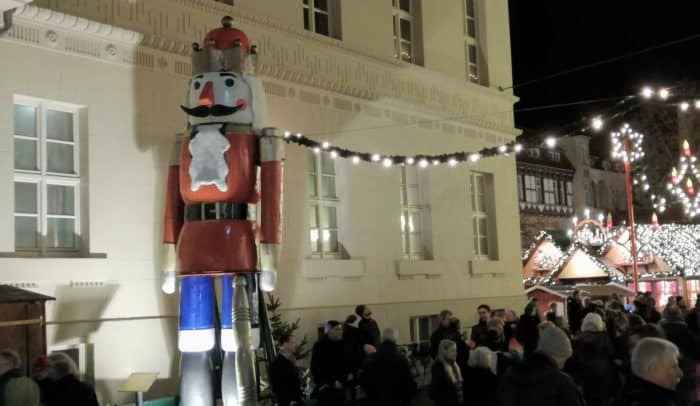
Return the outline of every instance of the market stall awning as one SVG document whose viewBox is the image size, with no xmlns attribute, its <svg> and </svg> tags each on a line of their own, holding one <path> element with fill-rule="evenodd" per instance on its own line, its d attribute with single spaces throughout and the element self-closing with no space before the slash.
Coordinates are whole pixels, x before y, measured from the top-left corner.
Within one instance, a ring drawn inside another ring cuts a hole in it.
<svg viewBox="0 0 700 406">
<path fill-rule="evenodd" d="M 624 296 L 631 297 L 635 296 L 635 292 L 627 287 L 621 284 L 613 282 L 609 282 L 611 283 L 597 285 L 593 284 L 589 285 L 576 285 L 575 287 L 583 291 L 587 291 L 590 295 L 595 296 L 611 296 L 614 292 L 619 296 Z"/>
</svg>

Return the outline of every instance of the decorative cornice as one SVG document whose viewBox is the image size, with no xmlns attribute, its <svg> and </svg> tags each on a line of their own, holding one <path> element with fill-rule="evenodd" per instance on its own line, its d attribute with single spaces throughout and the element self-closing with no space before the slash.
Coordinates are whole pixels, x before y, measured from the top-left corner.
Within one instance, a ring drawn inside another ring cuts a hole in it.
<svg viewBox="0 0 700 406">
<path fill-rule="evenodd" d="M 138 32 L 106 24 L 64 13 L 31 5 L 26 5 L 15 14 L 15 18 L 20 21 L 24 20 L 37 23 L 48 24 L 65 29 L 96 36 L 105 40 L 112 41 L 117 41 L 128 44 L 135 45 L 140 44 L 144 36 Z"/>
</svg>

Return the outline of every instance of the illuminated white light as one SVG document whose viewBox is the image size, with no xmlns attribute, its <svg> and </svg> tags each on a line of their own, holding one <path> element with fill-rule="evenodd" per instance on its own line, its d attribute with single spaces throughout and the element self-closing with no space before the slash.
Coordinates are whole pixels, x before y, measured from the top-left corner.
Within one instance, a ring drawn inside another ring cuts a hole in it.
<svg viewBox="0 0 700 406">
<path fill-rule="evenodd" d="M 476 162 L 480 159 L 480 155 L 478 153 L 474 153 L 469 155 L 469 160 L 472 162 Z"/>
<path fill-rule="evenodd" d="M 412 157 L 408 157 L 405 162 L 409 165 L 413 165 L 415 161 L 416 160 Z"/>
<path fill-rule="evenodd" d="M 320 153 L 321 149 L 318 147 L 314 147 L 313 151 L 317 154 Z"/>
<path fill-rule="evenodd" d="M 522 151 L 522 145 L 520 144 L 515 144 L 513 148 L 513 150 L 517 153 L 518 153 Z"/>
<path fill-rule="evenodd" d="M 353 164 L 358 164 L 360 161 L 360 157 L 355 155 L 355 156 L 352 157 L 351 160 Z"/>
<path fill-rule="evenodd" d="M 658 91 L 658 93 L 659 97 L 663 100 L 666 100 L 670 95 L 669 89 L 663 88 Z"/>
<path fill-rule="evenodd" d="M 696 109 L 700 109 L 700 100 L 695 100 L 694 105 Z"/>
<path fill-rule="evenodd" d="M 302 138 L 303 134 L 302 136 L 302 133 L 296 133 L 296 137 L 298 138 Z"/>
<path fill-rule="evenodd" d="M 322 234 L 323 241 L 329 241 L 330 239 L 330 231 L 328 230 L 324 230 L 323 229 Z"/>
<path fill-rule="evenodd" d="M 592 118 L 591 124 L 592 128 L 597 131 L 603 128 L 603 121 L 601 117 L 599 116 Z"/>
<path fill-rule="evenodd" d="M 384 158 L 384 160 L 382 162 L 383 166 L 388 168 L 392 166 L 393 162 L 391 158 Z"/>
<path fill-rule="evenodd" d="M 448 165 L 452 167 L 456 166 L 458 163 L 458 161 L 454 158 L 450 158 L 448 162 Z"/>
<path fill-rule="evenodd" d="M 573 235 L 573 230 L 569 229 L 567 231 L 567 236 L 570 237 Z"/>
<path fill-rule="evenodd" d="M 598 216 L 598 220 L 599 222 L 603 222 L 603 221 L 605 218 L 604 214 L 600 213 Z"/>
<path fill-rule="evenodd" d="M 332 159 L 336 159 L 338 156 L 338 152 L 336 150 L 332 150 L 330 153 L 330 155 Z"/>
<path fill-rule="evenodd" d="M 310 238 L 312 242 L 317 242 L 319 239 L 319 230 L 317 229 L 311 229 L 310 232 Z"/>
<path fill-rule="evenodd" d="M 328 149 L 330 147 L 330 143 L 327 141 L 323 141 L 321 145 L 322 148 L 324 149 Z"/>
<path fill-rule="evenodd" d="M 687 111 L 688 110 L 690 106 L 688 102 L 682 102 L 680 105 L 680 109 L 683 111 Z"/>
<path fill-rule="evenodd" d="M 576 216 L 575 215 L 572 219 L 573 224 L 577 224 L 578 222 L 578 217 Z"/>
<path fill-rule="evenodd" d="M 554 136 L 550 136 L 545 139 L 545 143 L 548 148 L 554 148 L 556 145 L 556 138 L 552 137 Z"/>
<path fill-rule="evenodd" d="M 421 159 L 419 162 L 419 167 L 424 168 L 426 168 L 428 165 L 428 161 L 425 159 Z"/>
<path fill-rule="evenodd" d="M 651 98 L 654 93 L 653 89 L 647 86 L 643 88 L 641 94 L 647 99 Z"/>
<path fill-rule="evenodd" d="M 507 151 L 507 147 L 506 145 L 502 145 L 498 147 L 498 151 L 501 153 L 505 153 Z"/>
<path fill-rule="evenodd" d="M 381 158 L 379 154 L 372 154 L 371 159 L 374 162 L 378 162 Z"/>
<path fill-rule="evenodd" d="M 589 218 L 590 216 L 590 209 L 586 208 L 584 211 L 584 214 L 586 218 Z"/>
<path fill-rule="evenodd" d="M 437 159 L 436 159 L 432 161 L 433 165 L 436 166 L 440 164 L 440 161 Z"/>
<path fill-rule="evenodd" d="M 285 131 L 284 134 L 284 138 L 289 138 L 291 136 L 291 132 L 287 131 Z"/>
</svg>

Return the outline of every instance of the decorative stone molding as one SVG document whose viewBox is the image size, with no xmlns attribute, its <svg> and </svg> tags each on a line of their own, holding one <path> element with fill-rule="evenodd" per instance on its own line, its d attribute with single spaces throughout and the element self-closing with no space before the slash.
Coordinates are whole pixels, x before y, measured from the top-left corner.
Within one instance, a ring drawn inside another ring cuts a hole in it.
<svg viewBox="0 0 700 406">
<path fill-rule="evenodd" d="M 456 122 L 462 122 L 514 136 L 519 133 L 513 128 L 513 103 L 518 100 L 512 95 L 468 82 L 365 50 L 352 47 L 341 41 L 282 24 L 266 16 L 256 14 L 240 6 L 234 7 L 208 0 L 150 0 L 146 2 L 132 2 L 124 0 L 92 0 L 88 2 L 69 2 L 54 0 L 37 0 L 38 4 L 68 13 L 83 16 L 78 20 L 95 19 L 143 33 L 140 51 L 142 55 L 151 54 L 149 49 L 170 54 L 169 69 L 181 75 L 190 70 L 176 62 L 187 63 L 173 56 L 186 58 L 194 41 L 200 42 L 205 33 L 225 14 L 233 15 L 237 25 L 246 31 L 253 42 L 259 45 L 259 75 L 286 81 L 356 98 L 373 101 L 407 103 L 440 112 L 442 117 L 451 117 Z M 97 33 L 105 32 L 105 28 L 95 29 Z M 98 28 L 107 24 L 94 23 Z M 157 67 L 152 62 L 145 67 Z"/>
</svg>

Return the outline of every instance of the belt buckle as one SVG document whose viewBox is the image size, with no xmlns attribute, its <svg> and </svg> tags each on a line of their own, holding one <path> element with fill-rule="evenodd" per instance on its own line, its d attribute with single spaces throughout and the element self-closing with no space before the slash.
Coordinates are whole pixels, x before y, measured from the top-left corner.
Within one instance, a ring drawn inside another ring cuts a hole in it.
<svg viewBox="0 0 700 406">
<path fill-rule="evenodd" d="M 201 203 L 201 217 L 203 221 L 210 220 L 220 220 L 220 206 L 215 202 L 210 203 Z"/>
</svg>

